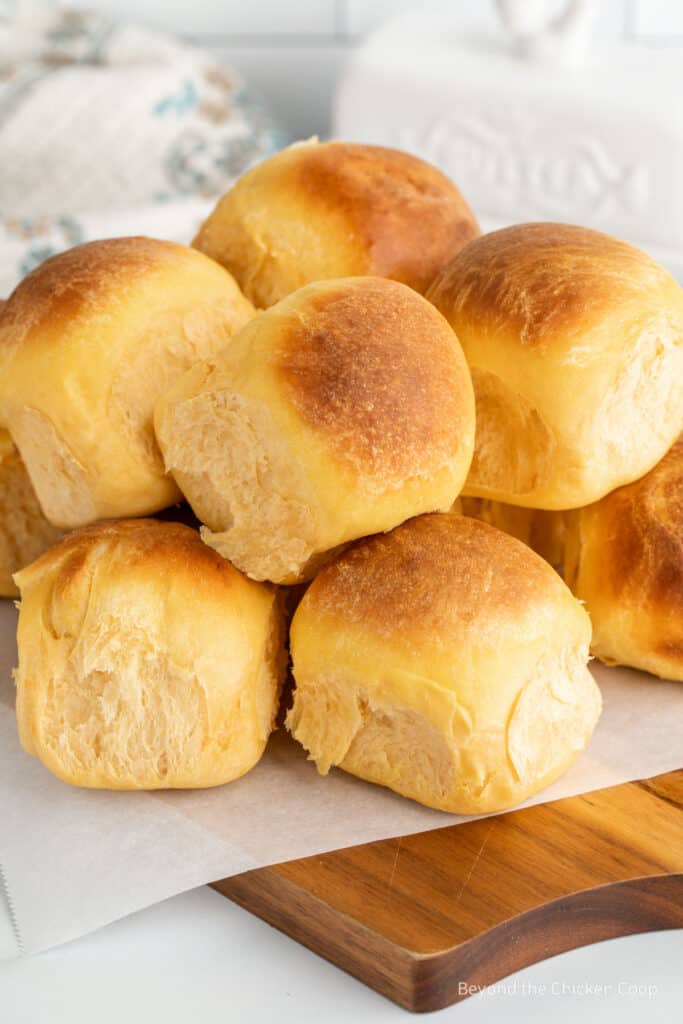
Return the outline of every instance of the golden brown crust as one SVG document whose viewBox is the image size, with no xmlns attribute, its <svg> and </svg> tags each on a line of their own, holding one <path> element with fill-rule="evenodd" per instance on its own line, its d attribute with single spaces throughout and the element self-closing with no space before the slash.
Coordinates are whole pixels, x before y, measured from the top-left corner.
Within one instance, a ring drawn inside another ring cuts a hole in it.
<svg viewBox="0 0 683 1024">
<path fill-rule="evenodd" d="M 311 281 L 367 274 L 392 278 L 424 292 L 436 275 L 465 244 L 480 233 L 475 217 L 455 185 L 434 167 L 412 155 L 384 147 L 341 142 L 310 142 L 289 147 L 247 172 L 223 198 L 201 228 L 193 244 L 226 266 L 256 306 L 269 306 Z"/>
<path fill-rule="evenodd" d="M 374 479 L 399 482 L 446 462 L 470 435 L 473 415 L 471 388 L 466 363 L 450 327 L 433 306 L 405 286 L 379 278 L 357 278 L 298 293 L 297 313 L 279 347 L 279 368 L 293 404 L 308 426 L 325 437 L 335 455 Z"/>
<path fill-rule="evenodd" d="M 126 572 L 132 576 L 150 570 L 160 572 L 167 581 L 183 576 L 204 588 L 212 586 L 228 589 L 238 581 L 246 582 L 239 572 L 228 562 L 203 543 L 197 531 L 181 523 L 143 518 L 139 519 L 102 521 L 72 531 L 28 567 L 16 575 L 20 586 L 25 586 L 31 579 L 59 569 L 58 588 L 67 588 L 94 556 L 100 557 L 105 551 L 121 543 L 125 543 Z"/>
<path fill-rule="evenodd" d="M 152 425 L 154 401 L 187 367 L 223 348 L 233 334 L 253 316 L 253 308 L 224 268 L 190 247 L 148 238 L 119 238 L 84 244 L 47 260 L 20 283 L 0 315 L 0 421 L 11 433 L 48 520 L 62 527 L 76 527 L 95 520 L 148 514 L 180 499 L 175 484 L 165 476 Z"/>
<path fill-rule="evenodd" d="M 459 626 L 482 631 L 482 636 L 505 621 L 533 618 L 539 606 L 567 591 L 545 562 L 520 541 L 484 523 L 462 516 L 435 514 L 416 517 L 390 533 L 361 541 L 322 571 L 307 590 L 304 601 L 308 610 L 372 629 L 382 635 L 423 634 L 443 636 L 454 633 Z"/>
<path fill-rule="evenodd" d="M 683 291 L 670 274 L 645 254 L 608 235 L 569 225 L 534 223 L 503 229 L 469 243 L 438 278 L 427 294 L 454 328 L 470 366 L 477 402 L 476 449 L 464 494 L 533 508 L 563 510 L 584 506 L 648 472 L 672 445 L 683 424 L 678 382 L 683 368 Z"/>
<path fill-rule="evenodd" d="M 255 317 L 226 348 L 206 363 L 198 363 L 159 400 L 154 425 L 166 464 L 203 523 L 205 540 L 251 577 L 290 584 L 313 576 L 324 558 L 349 541 L 391 528 L 413 515 L 450 508 L 463 483 L 470 464 L 474 440 L 474 399 L 468 369 L 455 335 L 440 314 L 416 292 L 396 282 L 368 277 L 315 282 Z"/>
<path fill-rule="evenodd" d="M 324 774 L 334 765 L 431 806 L 457 813 L 478 813 L 499 810 L 520 801 L 556 779 L 583 749 L 600 713 L 600 693 L 587 668 L 590 627 L 588 616 L 552 568 L 522 543 L 484 523 L 452 514 L 414 518 L 386 535 L 366 539 L 339 557 L 313 581 L 296 611 L 290 633 L 296 692 L 285 724 Z"/>
<path fill-rule="evenodd" d="M 608 664 L 618 663 L 641 669 L 667 679 L 683 681 L 683 439 L 681 437 L 655 468 L 638 481 L 617 489 L 596 503 L 567 514 L 565 577 L 574 594 L 585 603 L 593 624 L 592 652 Z"/>
<path fill-rule="evenodd" d="M 577 517 L 591 524 L 599 537 L 600 566 L 592 566 L 591 572 L 599 575 L 602 598 L 615 602 L 634 601 L 642 606 L 643 611 L 659 608 L 669 614 L 683 615 L 683 438 L 681 438 L 655 468 L 638 481 L 617 489 L 597 503 L 577 513 Z M 669 650 L 680 642 L 662 638 L 662 647 Z"/>
<path fill-rule="evenodd" d="M 476 497 L 468 497 L 461 495 L 453 507 L 451 511 L 485 522 L 520 540 L 552 565 L 559 570 L 563 563 L 565 523 L 562 512 L 530 509 Z"/>
<path fill-rule="evenodd" d="M 3 313 L 3 329 L 0 339 L 4 344 L 28 340 L 33 332 L 52 324 L 55 318 L 66 319 L 96 313 L 105 297 L 118 308 L 141 275 L 173 262 L 187 252 L 185 247 L 175 243 L 142 237 L 126 237 L 101 240 L 83 244 L 49 258 L 25 277 L 7 301 Z"/>
<path fill-rule="evenodd" d="M 300 147 L 300 156 L 288 187 L 298 192 L 322 214 L 331 209 L 343 213 L 362 247 L 366 262 L 366 273 L 401 281 L 422 292 L 428 287 L 436 274 L 469 240 L 479 235 L 479 228 L 473 213 L 455 185 L 435 167 L 410 154 L 386 147 L 331 141 L 321 145 Z"/>
<path fill-rule="evenodd" d="M 553 223 L 528 223 L 505 228 L 485 235 L 471 243 L 454 259 L 433 284 L 427 296 L 449 318 L 475 320 L 480 334 L 494 333 L 501 329 L 513 331 L 523 346 L 544 346 L 555 341 L 565 342 L 567 333 L 579 336 L 583 325 L 593 323 L 602 311 L 643 298 L 670 282 L 669 274 L 643 252 L 606 234 L 582 227 Z"/>
</svg>

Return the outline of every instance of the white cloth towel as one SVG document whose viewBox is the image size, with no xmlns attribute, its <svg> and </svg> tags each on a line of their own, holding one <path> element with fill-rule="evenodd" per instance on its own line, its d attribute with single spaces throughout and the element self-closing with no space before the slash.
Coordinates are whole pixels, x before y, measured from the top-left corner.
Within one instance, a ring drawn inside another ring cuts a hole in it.
<svg viewBox="0 0 683 1024">
<path fill-rule="evenodd" d="M 46 0 L 6 0 L 0 4 L 0 298 L 6 297 L 21 277 L 50 254 L 91 238 L 145 233 L 187 242 L 213 200 L 244 170 L 288 141 L 258 104 L 254 102 L 238 76 L 196 48 L 139 27 L 118 23 L 105 17 L 60 9 Z"/>
</svg>

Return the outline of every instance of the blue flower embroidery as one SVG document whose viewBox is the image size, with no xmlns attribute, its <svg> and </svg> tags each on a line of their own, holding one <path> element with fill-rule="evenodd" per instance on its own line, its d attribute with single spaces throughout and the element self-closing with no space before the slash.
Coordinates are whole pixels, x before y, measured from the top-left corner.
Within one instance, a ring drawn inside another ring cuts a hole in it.
<svg viewBox="0 0 683 1024">
<path fill-rule="evenodd" d="M 195 81 L 188 79 L 182 83 L 182 91 L 176 95 L 168 96 L 160 100 L 155 106 L 153 111 L 156 116 L 164 116 L 168 114 L 184 114 L 196 107 L 199 101 L 199 97 Z"/>
</svg>

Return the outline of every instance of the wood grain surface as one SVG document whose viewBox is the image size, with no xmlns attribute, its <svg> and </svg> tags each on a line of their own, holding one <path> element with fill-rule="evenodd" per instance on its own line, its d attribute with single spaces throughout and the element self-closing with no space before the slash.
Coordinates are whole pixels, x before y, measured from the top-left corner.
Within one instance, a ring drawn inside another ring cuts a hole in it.
<svg viewBox="0 0 683 1024">
<path fill-rule="evenodd" d="M 484 986 L 539 960 L 594 941 L 655 929 L 683 927 L 683 770 L 673 773 L 438 830 L 367 844 L 250 872 L 214 883 L 220 892 L 401 1005 L 413 1011 L 436 1010 L 466 997 L 464 986 Z"/>
</svg>

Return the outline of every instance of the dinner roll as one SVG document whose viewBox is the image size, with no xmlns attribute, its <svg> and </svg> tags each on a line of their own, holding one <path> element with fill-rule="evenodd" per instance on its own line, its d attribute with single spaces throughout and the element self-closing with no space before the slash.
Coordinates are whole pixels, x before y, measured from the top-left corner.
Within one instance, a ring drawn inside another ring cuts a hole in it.
<svg viewBox="0 0 683 1024">
<path fill-rule="evenodd" d="M 229 269 L 255 306 L 266 308 L 305 284 L 318 280 L 360 275 L 375 275 L 395 279 L 423 292 L 446 263 L 479 231 L 474 215 L 454 184 L 433 166 L 407 153 L 382 147 L 341 142 L 318 143 L 315 139 L 287 148 L 245 173 L 223 198 L 201 228 L 193 244 Z"/>
<path fill-rule="evenodd" d="M 21 459 L 7 432 L 0 429 L 0 597 L 18 597 L 18 591 L 12 579 L 12 574 L 36 558 L 61 535 L 60 531 L 47 522 L 40 507 Z M 0 298 L 0 312 L 5 304 Z"/>
<path fill-rule="evenodd" d="M 85 244 L 47 260 L 21 282 L 0 313 L 0 423 L 11 432 L 46 517 L 57 526 L 74 527 L 100 518 L 144 514 L 179 500 L 177 486 L 166 476 L 153 434 L 152 413 L 155 400 L 189 365 L 223 347 L 232 335 L 254 312 L 227 272 L 197 251 L 174 243 L 142 238 L 120 238 Z"/>
<path fill-rule="evenodd" d="M 6 431 L 0 429 L 0 597 L 18 597 L 18 591 L 12 579 L 12 574 L 35 559 L 61 536 L 60 530 L 49 523 L 43 515 L 26 471 L 18 452 Z"/>
<path fill-rule="evenodd" d="M 273 589 L 248 580 L 201 542 L 197 532 L 181 524 L 144 519 L 101 523 L 74 532 L 14 577 L 22 593 L 18 628 L 17 715 L 21 744 L 64 781 L 84 787 L 119 789 L 193 788 L 219 785 L 242 776 L 260 759 L 274 722 L 284 664 L 280 606 Z"/>
<path fill-rule="evenodd" d="M 428 295 L 454 327 L 471 368 L 477 404 L 477 438 L 473 463 L 464 493 L 535 508 L 562 509 L 592 503 L 616 487 L 642 476 L 664 455 L 683 427 L 680 381 L 683 371 L 683 294 L 678 284 L 662 267 L 637 249 L 594 230 L 558 224 L 532 223 L 503 229 L 471 242 L 438 277 Z"/>
<path fill-rule="evenodd" d="M 457 499 L 451 511 L 481 520 L 518 539 L 530 547 L 557 569 L 562 566 L 564 553 L 564 512 L 548 511 L 517 506 L 482 498 L 461 496 Z"/>
<path fill-rule="evenodd" d="M 601 695 L 587 667 L 590 626 L 587 614 L 550 566 L 519 541 L 479 521 L 456 515 L 428 515 L 411 520 L 389 534 L 365 539 L 337 558 L 312 582 L 295 614 L 291 629 L 291 649 L 296 689 L 286 725 L 324 774 L 334 765 L 432 807 L 456 813 L 496 812 L 526 799 L 560 776 L 586 746 L 600 713 Z"/>
<path fill-rule="evenodd" d="M 621 664 L 639 668 L 668 679 L 683 680 L 683 439 L 679 439 L 662 461 L 642 479 L 618 489 L 596 503 L 568 514 L 565 565 L 565 578 L 578 598 L 585 602 L 593 624 L 592 653 L 609 664 Z"/>
<path fill-rule="evenodd" d="M 445 320 L 427 301 L 404 284 L 369 277 L 317 283 L 305 287 L 251 321 L 219 355 L 190 369 L 159 401 L 154 421 L 166 464 L 204 525 L 204 540 L 250 576 L 289 584 L 311 576 L 332 550 L 353 539 L 390 528 L 419 512 L 449 509 L 467 474 L 473 448 L 474 402 L 468 370 L 457 340 Z"/>
</svg>

